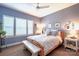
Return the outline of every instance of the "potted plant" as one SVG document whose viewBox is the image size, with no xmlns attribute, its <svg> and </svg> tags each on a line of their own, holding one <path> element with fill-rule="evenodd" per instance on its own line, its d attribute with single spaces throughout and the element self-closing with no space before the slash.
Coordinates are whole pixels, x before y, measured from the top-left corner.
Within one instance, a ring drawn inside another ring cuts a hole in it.
<svg viewBox="0 0 79 59">
<path fill-rule="evenodd" d="M 2 30 L 0 30 L 0 38 L 5 38 L 6 32 Z"/>
<path fill-rule="evenodd" d="M 1 51 L 2 39 L 4 39 L 6 36 L 6 32 L 2 30 L 0 30 L 0 53 Z"/>
</svg>

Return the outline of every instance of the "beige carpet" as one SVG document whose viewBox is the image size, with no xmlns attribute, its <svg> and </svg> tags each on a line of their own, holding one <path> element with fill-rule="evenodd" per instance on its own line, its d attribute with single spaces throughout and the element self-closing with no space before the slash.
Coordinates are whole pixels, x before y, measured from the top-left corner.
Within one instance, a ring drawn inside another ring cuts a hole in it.
<svg viewBox="0 0 79 59">
<path fill-rule="evenodd" d="M 10 47 L 3 49 L 1 53 L 0 52 L 0 56 L 30 56 L 31 54 L 27 49 L 26 52 L 23 48 L 23 44 L 19 44 L 21 45 L 18 45 Z M 66 49 L 62 46 L 61 46 L 57 48 L 47 55 L 48 56 L 78 56 L 79 55 L 79 51 L 78 53 L 74 53 L 76 52 L 70 49 Z"/>
</svg>

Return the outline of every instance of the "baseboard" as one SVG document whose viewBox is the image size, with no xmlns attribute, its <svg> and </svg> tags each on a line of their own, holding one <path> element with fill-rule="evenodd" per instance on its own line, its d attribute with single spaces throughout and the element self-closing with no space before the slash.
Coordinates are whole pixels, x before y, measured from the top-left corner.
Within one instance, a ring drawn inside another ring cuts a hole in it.
<svg viewBox="0 0 79 59">
<path fill-rule="evenodd" d="M 21 42 L 17 42 L 15 43 L 4 45 L 0 48 L 4 48 L 16 45 L 23 43 Z"/>
</svg>

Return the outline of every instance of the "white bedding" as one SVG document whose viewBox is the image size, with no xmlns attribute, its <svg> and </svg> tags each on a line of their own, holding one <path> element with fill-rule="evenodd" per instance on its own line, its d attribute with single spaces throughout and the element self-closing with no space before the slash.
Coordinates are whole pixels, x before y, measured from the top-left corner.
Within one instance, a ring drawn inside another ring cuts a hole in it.
<svg viewBox="0 0 79 59">
<path fill-rule="evenodd" d="M 34 36 L 30 36 L 26 38 L 30 41 L 34 40 L 40 43 L 44 48 L 44 55 L 46 55 L 51 48 L 52 50 L 56 48 L 58 45 L 62 43 L 62 41 L 60 37 L 61 36 L 50 36 L 40 35 L 36 35 Z"/>
</svg>

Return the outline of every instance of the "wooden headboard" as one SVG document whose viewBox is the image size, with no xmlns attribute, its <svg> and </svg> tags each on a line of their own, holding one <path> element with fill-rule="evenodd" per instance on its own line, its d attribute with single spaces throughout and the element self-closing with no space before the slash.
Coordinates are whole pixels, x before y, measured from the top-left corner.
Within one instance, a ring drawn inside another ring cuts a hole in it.
<svg viewBox="0 0 79 59">
<path fill-rule="evenodd" d="M 64 41 L 65 35 L 66 34 L 62 31 L 59 31 L 59 35 L 60 35 L 62 40 Z"/>
</svg>

